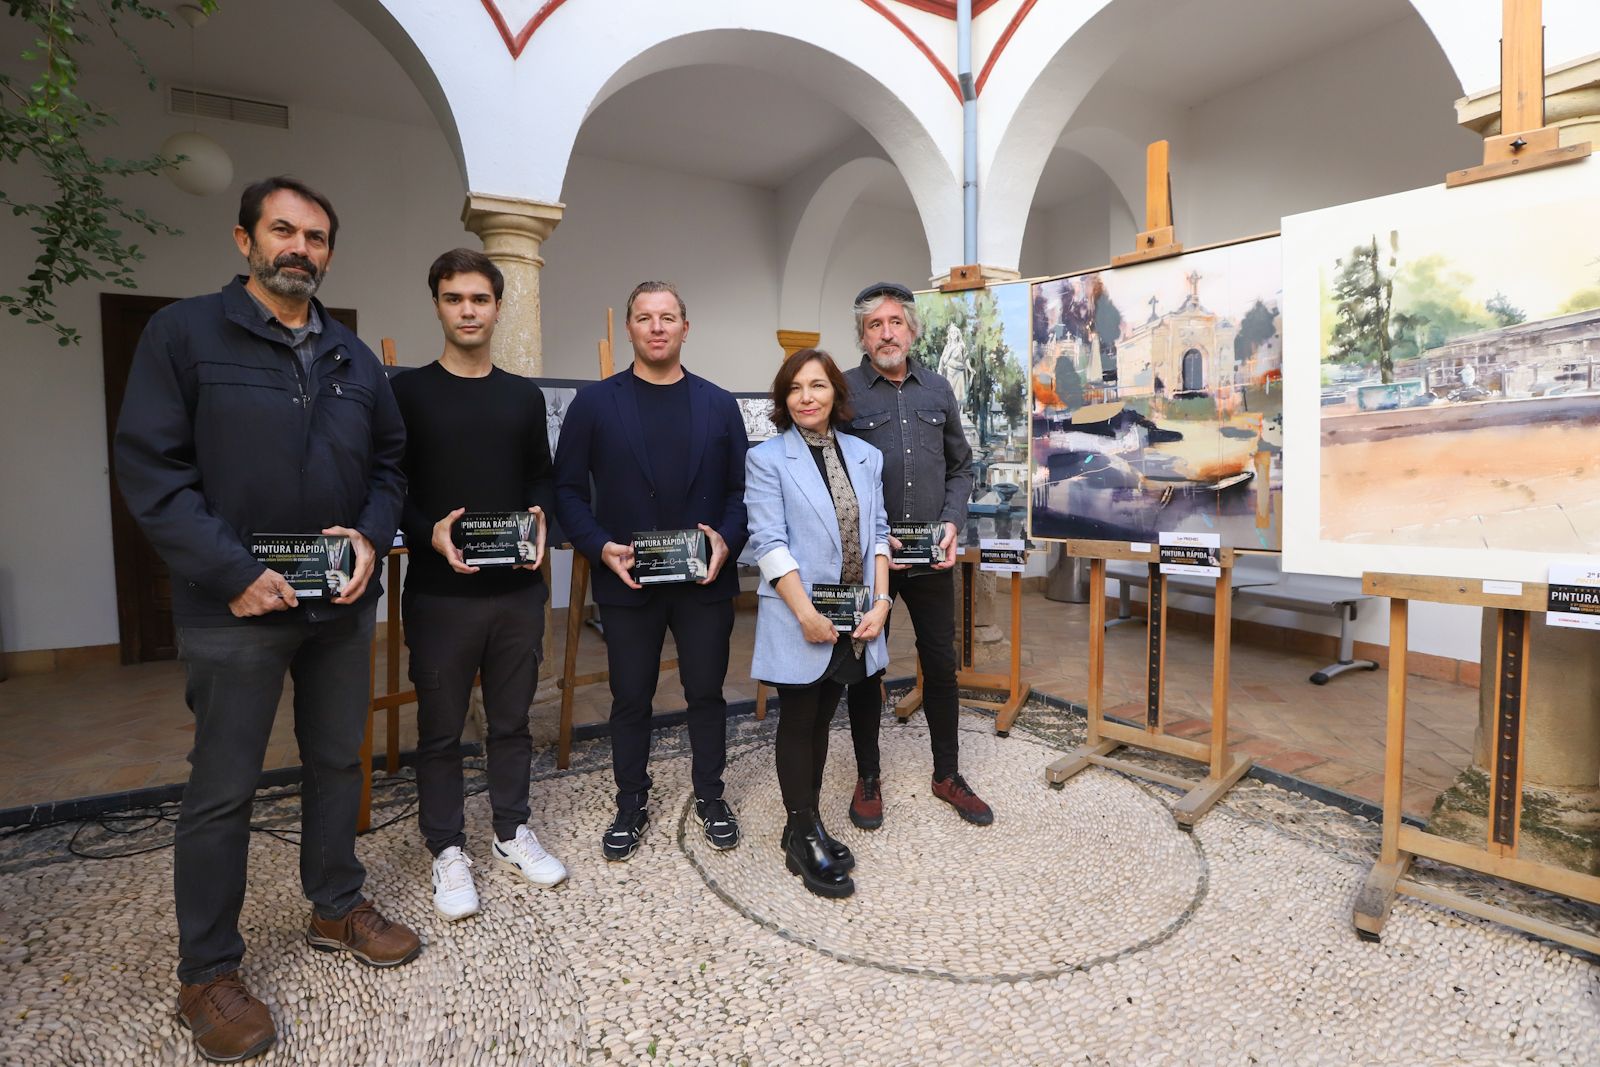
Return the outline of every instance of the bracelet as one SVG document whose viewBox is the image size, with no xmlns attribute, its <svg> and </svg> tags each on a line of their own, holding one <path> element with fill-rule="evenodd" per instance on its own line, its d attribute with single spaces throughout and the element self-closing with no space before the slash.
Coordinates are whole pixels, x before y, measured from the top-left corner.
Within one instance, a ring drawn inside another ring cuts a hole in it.
<svg viewBox="0 0 1600 1067">
<path fill-rule="evenodd" d="M 890 595 L 880 593 L 875 596 L 873 601 L 874 605 L 880 602 L 888 603 L 892 606 L 893 599 Z"/>
</svg>

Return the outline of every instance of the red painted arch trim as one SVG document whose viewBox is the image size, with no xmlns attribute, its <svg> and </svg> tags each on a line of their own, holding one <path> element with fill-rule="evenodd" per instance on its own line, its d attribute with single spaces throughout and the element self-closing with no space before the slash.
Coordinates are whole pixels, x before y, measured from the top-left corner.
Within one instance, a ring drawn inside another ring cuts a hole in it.
<svg viewBox="0 0 1600 1067">
<path fill-rule="evenodd" d="M 925 42 L 879 0 L 862 0 L 865 4 L 885 18 L 912 42 L 911 43 L 924 55 L 949 86 L 958 101 L 962 100 L 959 83 L 954 75 Z"/>
<path fill-rule="evenodd" d="M 995 44 L 978 76 L 974 86 L 974 95 L 980 95 L 994 66 L 1026 15 L 1033 9 L 1038 0 L 1025 0 L 1008 24 Z"/>
<path fill-rule="evenodd" d="M 546 19 L 564 4 L 567 0 L 548 0 L 514 36 L 494 0 L 481 0 L 514 60 L 518 58 L 532 36 Z"/>
<path fill-rule="evenodd" d="M 957 18 L 957 7 L 956 0 L 898 0 L 904 5 L 953 20 Z M 1000 0 L 973 0 L 973 16 L 977 17 Z"/>
</svg>

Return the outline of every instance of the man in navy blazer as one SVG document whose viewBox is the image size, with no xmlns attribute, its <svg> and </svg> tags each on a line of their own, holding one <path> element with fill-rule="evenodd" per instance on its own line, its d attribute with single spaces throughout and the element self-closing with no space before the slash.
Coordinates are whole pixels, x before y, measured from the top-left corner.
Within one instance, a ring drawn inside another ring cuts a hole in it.
<svg viewBox="0 0 1600 1067">
<path fill-rule="evenodd" d="M 726 702 L 723 695 L 738 582 L 734 565 L 748 538 L 743 492 L 747 437 L 733 395 L 681 367 L 681 349 L 690 329 L 684 303 L 672 284 L 656 281 L 640 283 L 629 297 L 624 322 L 636 357 L 629 368 L 581 390 L 569 405 L 555 456 L 556 513 L 572 544 L 592 565 L 592 590 L 604 624 L 613 704 L 610 718 L 618 812 L 601 840 L 605 858 L 622 861 L 633 854 L 647 825 L 652 706 L 666 631 L 673 631 L 686 702 L 697 815 L 713 848 L 729 849 L 739 844 L 739 824 L 723 796 Z M 632 574 L 635 534 L 647 531 L 699 528 L 711 547 L 707 577 L 696 583 L 641 585 Z"/>
</svg>

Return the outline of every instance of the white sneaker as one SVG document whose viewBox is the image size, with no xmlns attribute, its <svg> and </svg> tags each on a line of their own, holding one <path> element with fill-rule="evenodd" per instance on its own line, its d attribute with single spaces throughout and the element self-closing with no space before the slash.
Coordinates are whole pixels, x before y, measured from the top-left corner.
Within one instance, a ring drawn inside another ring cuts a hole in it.
<svg viewBox="0 0 1600 1067">
<path fill-rule="evenodd" d="M 474 915 L 479 911 L 480 903 L 471 872 L 473 861 L 458 847 L 452 846 L 444 850 L 434 859 L 432 867 L 433 897 L 434 906 L 439 915 L 448 920 L 455 921 Z"/>
<path fill-rule="evenodd" d="M 493 846 L 494 857 L 502 864 L 520 873 L 528 881 L 541 887 L 552 887 L 564 881 L 569 873 L 563 864 L 544 849 L 531 829 L 524 824 L 517 828 L 515 837 L 509 841 L 496 841 Z"/>
</svg>

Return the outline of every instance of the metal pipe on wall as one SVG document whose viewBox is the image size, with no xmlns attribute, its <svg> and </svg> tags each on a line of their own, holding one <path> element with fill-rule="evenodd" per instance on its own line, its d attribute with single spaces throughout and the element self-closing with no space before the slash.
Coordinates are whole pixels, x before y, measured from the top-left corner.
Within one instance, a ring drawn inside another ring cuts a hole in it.
<svg viewBox="0 0 1600 1067">
<path fill-rule="evenodd" d="M 964 262 L 969 264 L 978 262 L 977 133 L 976 95 L 972 69 L 972 0 L 957 0 L 957 21 L 958 43 L 957 72 L 963 103 L 963 210 L 964 232 L 963 236 Z"/>
</svg>

